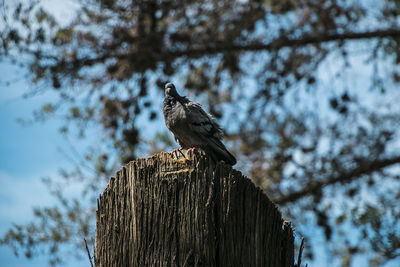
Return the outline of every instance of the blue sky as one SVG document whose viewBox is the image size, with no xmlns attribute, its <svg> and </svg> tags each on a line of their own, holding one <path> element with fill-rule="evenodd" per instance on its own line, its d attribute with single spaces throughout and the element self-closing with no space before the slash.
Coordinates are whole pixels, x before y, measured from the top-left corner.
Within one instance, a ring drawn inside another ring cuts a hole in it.
<svg viewBox="0 0 400 267">
<path fill-rule="evenodd" d="M 0 89 L 0 123 L 1 127 L 0 136 L 0 235 L 3 236 L 13 223 L 22 224 L 29 222 L 33 217 L 32 207 L 52 205 L 55 200 L 49 193 L 46 187 L 42 182 L 42 178 L 47 176 L 58 177 L 58 168 L 70 164 L 59 150 L 69 147 L 64 138 L 57 132 L 61 122 L 53 119 L 43 123 L 36 123 L 26 126 L 16 121 L 21 118 L 27 119 L 32 117 L 32 112 L 53 97 L 51 94 L 41 95 L 23 100 L 22 96 L 30 86 L 28 81 L 22 79 L 7 86 L 1 78 Z M 41 257 L 28 260 L 21 256 L 16 258 L 9 247 L 0 246 L 0 261 L 2 266 L 46 266 L 47 258 Z M 9 79 L 18 76 L 21 70 L 3 62 L 0 66 L 0 73 Z M 85 258 L 81 261 L 72 260 L 68 266 L 87 266 L 89 259 Z"/>
</svg>

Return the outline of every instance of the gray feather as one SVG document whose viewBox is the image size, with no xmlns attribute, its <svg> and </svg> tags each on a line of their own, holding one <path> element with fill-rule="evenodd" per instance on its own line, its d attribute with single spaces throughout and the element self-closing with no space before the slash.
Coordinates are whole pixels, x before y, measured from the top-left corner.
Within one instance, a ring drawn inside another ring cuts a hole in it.
<svg viewBox="0 0 400 267">
<path fill-rule="evenodd" d="M 167 83 L 165 86 L 165 97 L 163 105 L 163 112 L 167 128 L 170 130 L 176 140 L 182 148 L 201 148 L 210 153 L 212 157 L 218 160 L 222 160 L 229 164 L 233 165 L 236 164 L 236 159 L 226 148 L 222 142 L 223 132 L 221 128 L 211 115 L 205 112 L 202 108 L 200 104 L 191 101 L 185 97 L 179 95 L 172 83 Z"/>
</svg>

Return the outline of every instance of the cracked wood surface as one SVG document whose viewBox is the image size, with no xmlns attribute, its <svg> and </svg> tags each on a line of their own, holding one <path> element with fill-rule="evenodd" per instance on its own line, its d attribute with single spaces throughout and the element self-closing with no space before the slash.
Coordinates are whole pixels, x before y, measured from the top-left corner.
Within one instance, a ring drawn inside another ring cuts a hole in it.
<svg viewBox="0 0 400 267">
<path fill-rule="evenodd" d="M 245 177 L 238 171 L 223 163 L 216 164 L 199 152 L 188 152 L 172 154 L 161 153 L 146 159 L 139 159 L 131 162 L 118 171 L 98 200 L 98 209 L 96 213 L 96 232 L 95 265 L 100 266 L 265 266 L 275 266 L 290 267 L 294 265 L 293 231 L 282 219 L 280 212 L 270 200 Z"/>
</svg>

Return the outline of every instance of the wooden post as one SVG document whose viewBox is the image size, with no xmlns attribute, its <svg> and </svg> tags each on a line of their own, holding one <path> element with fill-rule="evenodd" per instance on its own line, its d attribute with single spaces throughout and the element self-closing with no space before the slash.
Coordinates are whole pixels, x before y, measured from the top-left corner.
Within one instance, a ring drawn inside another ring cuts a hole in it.
<svg viewBox="0 0 400 267">
<path fill-rule="evenodd" d="M 188 160 L 172 158 L 170 154 L 162 153 L 146 159 L 139 159 L 131 162 L 117 173 L 98 200 L 96 231 L 95 262 L 96 267 L 123 266 L 261 266 L 266 267 L 271 266 L 293 267 L 294 263 L 293 233 L 290 227 L 283 223 L 280 212 L 270 200 L 245 177 L 241 173 L 222 163 L 216 164 L 203 155 L 190 152 L 187 156 Z"/>
</svg>

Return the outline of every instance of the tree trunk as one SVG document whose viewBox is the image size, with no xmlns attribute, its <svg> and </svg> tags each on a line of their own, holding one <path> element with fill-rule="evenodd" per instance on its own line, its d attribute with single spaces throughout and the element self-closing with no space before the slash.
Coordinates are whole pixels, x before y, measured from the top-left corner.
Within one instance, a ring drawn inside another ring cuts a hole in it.
<svg viewBox="0 0 400 267">
<path fill-rule="evenodd" d="M 283 223 L 280 213 L 273 203 L 242 174 L 223 163 L 215 164 L 203 155 L 190 152 L 185 159 L 172 158 L 171 154 L 163 153 L 151 157 L 130 162 L 117 173 L 98 200 L 98 209 L 96 215 L 96 232 L 95 265 L 99 267 L 120 266 L 272 266 L 293 267 L 294 263 L 293 233 L 290 227 Z"/>
</svg>

